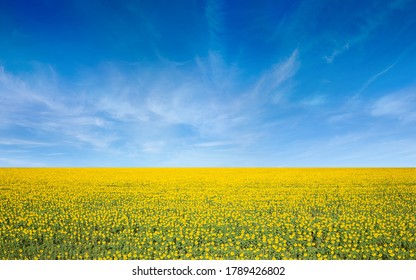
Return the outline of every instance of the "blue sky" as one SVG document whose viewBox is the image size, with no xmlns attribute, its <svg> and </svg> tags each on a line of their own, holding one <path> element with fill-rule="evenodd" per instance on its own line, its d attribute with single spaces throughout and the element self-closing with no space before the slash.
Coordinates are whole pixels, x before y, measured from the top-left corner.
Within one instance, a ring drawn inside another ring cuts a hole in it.
<svg viewBox="0 0 416 280">
<path fill-rule="evenodd" d="M 416 1 L 187 1 L 23 1 L 1 0 L 0 8 L 0 166 L 310 166 L 416 166 Z"/>
</svg>

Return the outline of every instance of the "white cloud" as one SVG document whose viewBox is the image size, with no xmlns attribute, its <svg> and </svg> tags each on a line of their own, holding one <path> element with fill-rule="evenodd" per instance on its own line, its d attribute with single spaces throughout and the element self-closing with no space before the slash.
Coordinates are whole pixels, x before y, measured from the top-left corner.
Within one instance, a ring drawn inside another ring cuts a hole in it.
<svg viewBox="0 0 416 280">
<path fill-rule="evenodd" d="M 2 67 L 0 70 L 0 95 L 2 98 L 0 103 L 4 108 L 0 114 L 2 121 L 4 127 L 10 127 L 14 129 L 24 129 L 31 132 L 27 135 L 16 137 L 12 140 L 2 141 L 2 144 L 26 146 L 65 145 L 71 144 L 77 146 L 83 143 L 102 149 L 107 147 L 115 137 L 100 132 L 99 129 L 105 129 L 111 125 L 108 121 L 101 117 L 96 115 L 97 111 L 93 108 L 89 107 L 89 101 L 81 99 L 79 95 L 68 93 L 68 89 L 63 89 L 54 71 L 47 66 L 38 72 L 34 72 L 30 75 L 24 77 L 15 75 L 8 73 Z M 36 134 L 38 138 L 42 138 L 42 135 L 48 135 L 48 138 L 43 138 L 42 142 L 32 141 L 30 133 Z"/>
<path fill-rule="evenodd" d="M 281 62 L 276 64 L 268 71 L 263 74 L 258 80 L 253 90 L 254 94 L 258 96 L 265 95 L 269 95 L 274 102 L 278 103 L 287 95 L 291 88 L 290 82 L 292 77 L 296 74 L 300 66 L 299 58 L 298 53 L 298 49 L 295 49 L 289 57 Z"/>
<path fill-rule="evenodd" d="M 27 76 L 11 75 L 1 68 L 0 75 L 0 97 L 7 97 L 0 100 L 6 109 L 0 112 L 2 126 L 24 129 L 39 136 L 38 143 L 30 139 L 31 135 L 21 136 L 12 133 L 9 135 L 16 145 L 33 145 L 45 142 L 46 145 L 53 145 L 60 151 L 69 147 L 79 150 L 100 151 L 105 155 L 140 159 L 143 156 L 154 155 L 174 165 L 175 160 L 179 163 L 185 154 L 191 155 L 193 150 L 197 156 L 210 158 L 214 163 L 211 151 L 245 151 L 266 133 L 260 124 L 266 100 L 272 100 L 284 89 L 289 89 L 291 80 L 299 68 L 298 51 L 296 48 L 289 56 L 273 66 L 256 80 L 248 90 L 241 87 L 237 66 L 224 64 L 219 53 L 212 52 L 205 58 L 200 58 L 189 65 L 170 64 L 166 61 L 151 68 L 142 69 L 140 65 L 128 66 L 126 70 L 122 65 L 109 63 L 92 73 L 84 73 L 68 87 L 68 83 L 61 81 L 58 74 L 48 71 L 34 72 Z M 13 143 L 4 139 L 4 145 Z"/>
<path fill-rule="evenodd" d="M 10 146 L 14 146 L 33 147 L 41 147 L 54 145 L 51 143 L 36 141 L 29 140 L 15 139 L 14 138 L 8 139 L 2 138 L 4 139 L 0 139 L 0 145 Z"/>
<path fill-rule="evenodd" d="M 203 142 L 194 144 L 195 147 L 207 148 L 216 147 L 220 147 L 232 145 L 233 143 L 225 141 L 212 141 L 208 142 Z"/>
<path fill-rule="evenodd" d="M 325 56 L 323 57 L 328 64 L 332 63 L 336 57 L 342 54 L 347 51 L 350 47 L 350 43 L 347 42 L 347 43 L 338 48 L 335 48 L 330 55 Z"/>
<path fill-rule="evenodd" d="M 388 5 L 382 5 L 383 8 L 378 11 L 371 9 L 364 10 L 359 14 L 360 18 L 358 19 L 350 19 L 358 22 L 362 22 L 358 32 L 347 37 L 345 41 L 347 42 L 339 46 L 335 47 L 329 55 L 323 56 L 323 58 L 328 64 L 332 63 L 339 56 L 343 54 L 351 48 L 364 42 L 370 37 L 372 33 L 385 23 L 386 19 L 390 16 L 393 11 L 403 9 L 409 1 L 405 0 L 399 0 L 395 1 L 391 1 Z"/>
<path fill-rule="evenodd" d="M 224 19 L 224 15 L 222 9 L 222 5 L 221 1 L 215 0 L 208 0 L 205 9 L 205 14 L 207 21 L 210 35 L 211 43 L 211 49 L 221 49 L 221 38 L 223 35 L 225 28 Z"/>
<path fill-rule="evenodd" d="M 416 121 L 416 91 L 413 89 L 403 91 L 386 95 L 380 98 L 371 106 L 370 111 L 371 115 L 377 117 L 389 117 L 396 118 L 402 121 L 408 122 L 412 122 Z"/>
<path fill-rule="evenodd" d="M 301 104 L 308 107 L 313 106 L 317 106 L 325 104 L 326 100 L 326 97 L 323 95 L 318 95 L 320 94 L 309 97 L 311 98 L 303 99 L 301 102 Z"/>
<path fill-rule="evenodd" d="M 394 67 L 396 63 L 393 63 L 381 71 L 372 76 L 370 79 L 368 79 L 359 91 L 358 94 L 362 93 L 365 90 L 376 80 L 381 76 L 388 72 L 389 71 Z"/>
</svg>

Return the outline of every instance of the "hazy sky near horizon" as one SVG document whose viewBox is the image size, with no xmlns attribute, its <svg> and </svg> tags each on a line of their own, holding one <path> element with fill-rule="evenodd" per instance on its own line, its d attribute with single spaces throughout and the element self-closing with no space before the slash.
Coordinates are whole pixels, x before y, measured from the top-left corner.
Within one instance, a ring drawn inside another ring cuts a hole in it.
<svg viewBox="0 0 416 280">
<path fill-rule="evenodd" d="M 0 166 L 412 166 L 416 166 L 416 1 L 334 1 L 330 0 L 304 1 L 97 1 L 46 1 L 25 1 L 1 0 L 0 5 Z"/>
</svg>

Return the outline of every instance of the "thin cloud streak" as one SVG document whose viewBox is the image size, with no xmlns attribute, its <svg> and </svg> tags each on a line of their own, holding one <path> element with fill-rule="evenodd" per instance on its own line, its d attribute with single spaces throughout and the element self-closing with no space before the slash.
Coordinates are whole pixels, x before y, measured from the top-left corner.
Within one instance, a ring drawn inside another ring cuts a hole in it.
<svg viewBox="0 0 416 280">
<path fill-rule="evenodd" d="M 373 83 L 381 76 L 385 74 L 393 68 L 396 64 L 397 63 L 393 63 L 381 71 L 372 76 L 371 78 L 367 80 L 360 90 L 359 89 L 358 94 L 360 94 L 363 92 Z"/>
<path fill-rule="evenodd" d="M 406 5 L 409 1 L 405 0 L 397 0 L 387 5 L 382 9 L 380 11 L 376 12 L 370 9 L 363 11 L 359 18 L 355 19 L 358 22 L 363 22 L 360 26 L 359 30 L 356 34 L 348 36 L 345 40 L 346 42 L 339 47 L 333 49 L 332 54 L 323 56 L 323 59 L 329 64 L 333 63 L 336 58 L 356 46 L 362 44 L 366 42 L 376 30 L 380 28 L 388 17 L 395 11 L 399 10 L 404 9 Z M 357 15 L 353 15 L 354 18 Z"/>
<path fill-rule="evenodd" d="M 274 65 L 259 78 L 253 90 L 253 94 L 258 98 L 262 98 L 262 96 L 269 97 L 275 103 L 279 103 L 283 99 L 290 93 L 291 85 L 287 82 L 290 82 L 293 77 L 299 69 L 300 65 L 298 54 L 298 49 L 295 49 L 290 56 L 286 59 Z"/>
<path fill-rule="evenodd" d="M 333 50 L 333 52 L 329 55 L 324 56 L 325 61 L 330 64 L 331 63 L 333 62 L 336 57 L 342 54 L 348 50 L 349 50 L 350 46 L 350 43 L 346 42 L 348 43 L 345 44 L 341 47 Z"/>
<path fill-rule="evenodd" d="M 53 146 L 53 143 L 41 142 L 27 140 L 15 139 L 0 139 L 0 147 L 1 145 L 8 146 L 13 146 L 32 147 L 40 147 Z"/>
</svg>

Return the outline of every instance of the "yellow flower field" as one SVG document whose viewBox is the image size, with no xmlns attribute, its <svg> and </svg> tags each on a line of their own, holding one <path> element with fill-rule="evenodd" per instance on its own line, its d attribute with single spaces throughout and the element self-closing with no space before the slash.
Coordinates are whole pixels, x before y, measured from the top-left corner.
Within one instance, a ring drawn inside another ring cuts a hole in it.
<svg viewBox="0 0 416 280">
<path fill-rule="evenodd" d="M 416 169 L 333 169 L 227 168 L 107 168 L 27 168 L 0 168 L 0 259 L 259 259 L 416 259 Z"/>
</svg>

